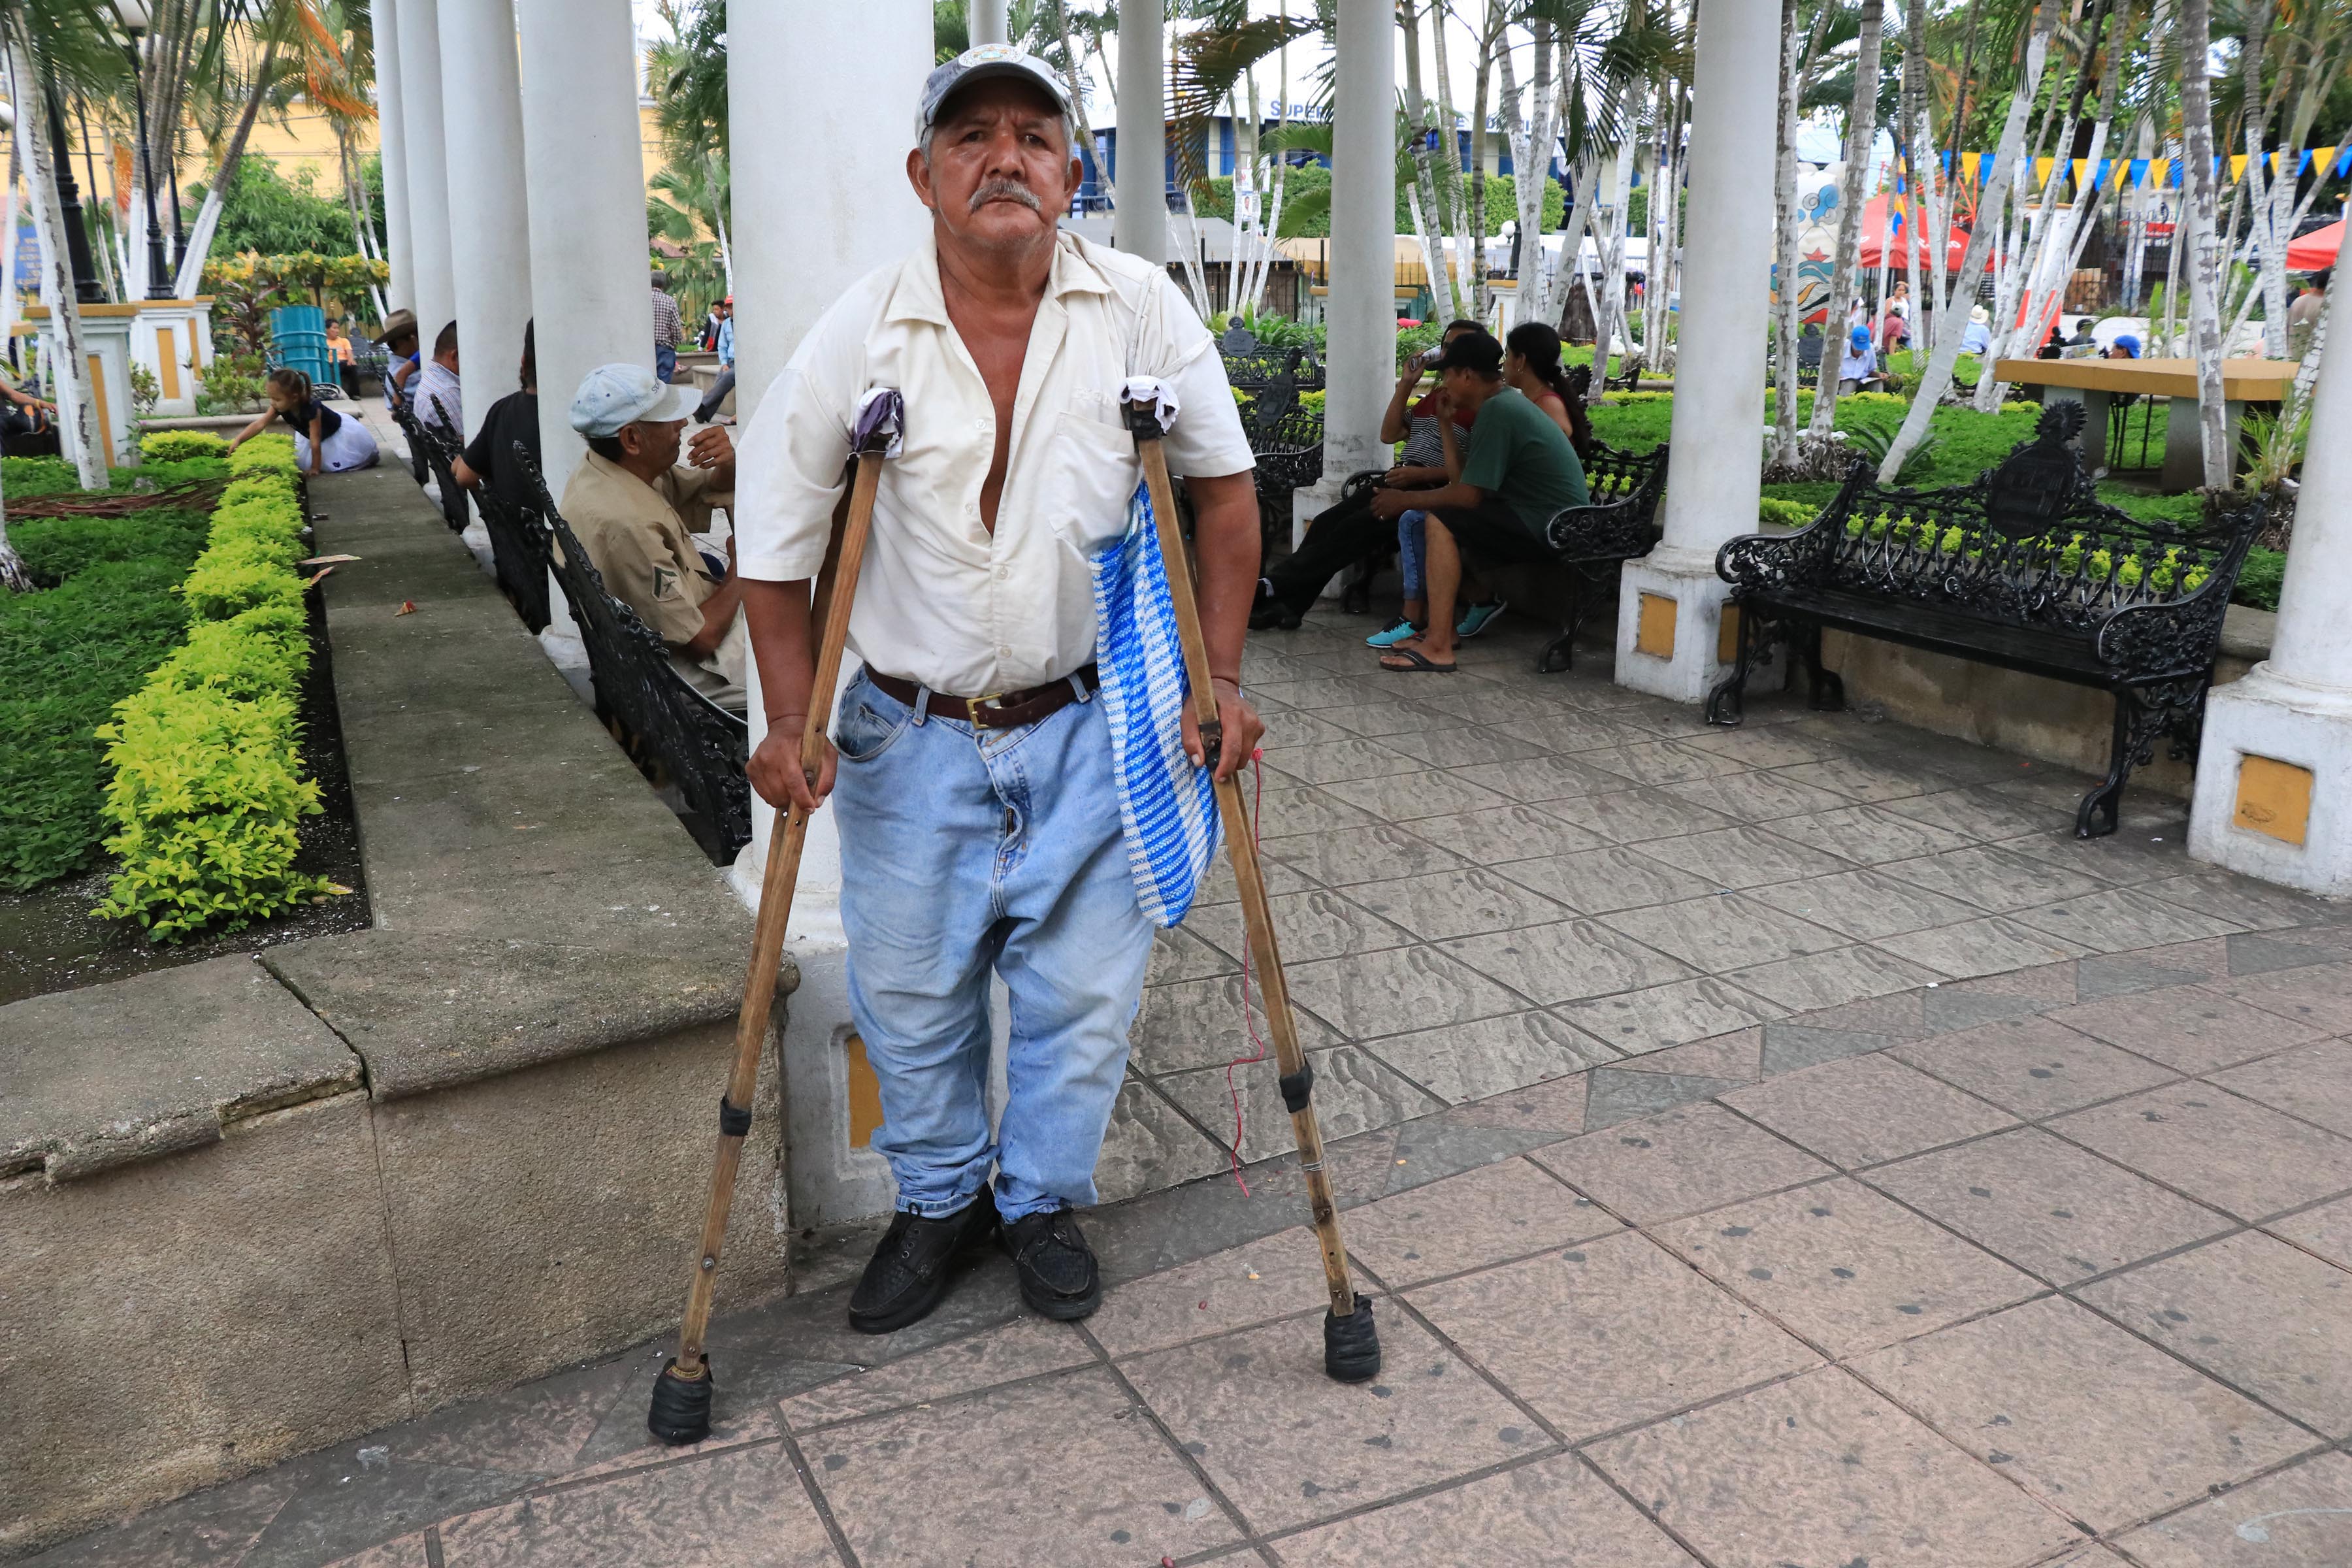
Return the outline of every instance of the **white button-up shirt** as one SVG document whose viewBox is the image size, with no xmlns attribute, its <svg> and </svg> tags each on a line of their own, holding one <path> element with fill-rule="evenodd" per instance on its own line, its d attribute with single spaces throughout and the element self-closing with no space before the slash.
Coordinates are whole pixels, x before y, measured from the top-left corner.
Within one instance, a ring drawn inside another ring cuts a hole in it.
<svg viewBox="0 0 2352 1568">
<path fill-rule="evenodd" d="M 885 464 L 848 635 L 851 648 L 872 668 L 960 697 L 1034 687 L 1070 673 L 1094 658 L 1097 630 L 1089 557 L 1122 531 L 1142 471 L 1118 401 L 1124 379 L 1154 376 L 1174 387 L 1181 408 L 1164 445 L 1172 470 L 1211 478 L 1248 471 L 1254 463 L 1213 337 L 1161 268 L 1062 233 L 1022 364 L 994 533 L 982 523 L 980 497 L 996 444 L 995 412 L 984 381 L 946 313 L 933 245 L 859 281 L 823 316 L 761 401 L 740 442 L 735 510 L 738 573 L 751 580 L 794 581 L 817 576 L 826 553 L 858 402 L 873 387 L 899 389 L 906 409 L 903 451 Z"/>
</svg>

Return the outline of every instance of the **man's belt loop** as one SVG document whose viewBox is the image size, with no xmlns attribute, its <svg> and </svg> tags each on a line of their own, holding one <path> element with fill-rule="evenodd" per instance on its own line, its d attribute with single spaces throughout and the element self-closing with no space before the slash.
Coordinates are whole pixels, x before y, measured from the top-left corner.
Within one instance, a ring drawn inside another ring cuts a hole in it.
<svg viewBox="0 0 2352 1568">
<path fill-rule="evenodd" d="M 1091 701 L 1093 693 L 1084 680 L 1082 672 L 1075 671 L 1066 678 L 1072 689 L 1076 700 L 1082 704 Z"/>
<path fill-rule="evenodd" d="M 913 706 L 914 714 L 913 724 L 920 728 L 927 721 L 932 693 L 929 686 L 920 686 L 918 689 Z"/>
</svg>

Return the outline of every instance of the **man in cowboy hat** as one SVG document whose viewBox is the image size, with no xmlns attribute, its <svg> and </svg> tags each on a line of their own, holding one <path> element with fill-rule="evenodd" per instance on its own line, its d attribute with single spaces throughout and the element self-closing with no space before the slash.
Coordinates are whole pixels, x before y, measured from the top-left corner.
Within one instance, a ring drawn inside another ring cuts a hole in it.
<svg viewBox="0 0 2352 1568">
<path fill-rule="evenodd" d="M 879 1333 L 916 1321 L 943 1299 L 956 1258 L 1001 1232 L 1025 1301 L 1052 1319 L 1083 1318 L 1100 1300 L 1099 1272 L 1072 1211 L 1094 1201 L 1093 1170 L 1123 1083 L 1128 1041 L 1153 941 L 1125 847 L 1109 731 L 1097 690 L 1092 555 L 1124 537 L 1141 466 L 1120 414 L 1123 381 L 1156 377 L 1181 405 L 1165 449 L 1194 502 L 1201 616 L 1225 731 L 1219 768 L 1227 776 L 1251 755 L 1263 727 L 1238 688 L 1241 648 L 1260 555 L 1251 456 L 1212 335 L 1158 267 L 1056 229 L 1083 178 L 1059 73 L 1017 47 L 989 44 L 936 68 L 925 84 L 906 171 L 933 225 L 916 253 L 856 282 L 809 332 L 746 426 L 738 489 L 739 571 L 769 726 L 750 775 L 768 801 L 814 811 L 831 793 L 838 824 L 852 1015 L 878 1079 L 885 1123 L 873 1141 L 897 1178 L 897 1215 L 847 1305 L 852 1328 Z M 904 393 L 904 443 L 884 468 L 848 639 L 866 667 L 841 694 L 835 739 L 814 782 L 797 761 L 813 671 L 809 586 L 824 562 L 860 399 L 877 386 Z M 1008 1100 L 992 1135 L 988 1110 L 991 971 L 1009 990 Z"/>
</svg>

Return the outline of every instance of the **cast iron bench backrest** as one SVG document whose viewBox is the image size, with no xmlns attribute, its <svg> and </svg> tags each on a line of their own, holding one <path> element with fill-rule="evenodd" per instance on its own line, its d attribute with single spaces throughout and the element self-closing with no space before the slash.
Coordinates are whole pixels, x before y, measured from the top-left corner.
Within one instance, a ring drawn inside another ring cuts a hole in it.
<svg viewBox="0 0 2352 1568">
<path fill-rule="evenodd" d="M 1592 454 L 1583 464 L 1591 501 L 1587 506 L 1566 509 L 1554 516 L 1547 527 L 1547 539 L 1554 552 L 1564 559 L 1623 558 L 1643 553 L 1657 542 L 1656 504 L 1664 487 L 1669 449 L 1664 442 L 1649 452 L 1635 454 L 1596 442 Z"/>
<path fill-rule="evenodd" d="M 546 521 L 535 507 L 511 504 L 501 496 L 495 482 L 488 475 L 475 495 L 480 514 L 493 548 L 493 563 L 496 579 L 529 630 L 535 636 L 544 630 L 551 618 L 547 580 L 551 563 Z"/>
<path fill-rule="evenodd" d="M 1858 462 L 1838 495 L 1815 521 L 1792 536 L 1780 563 L 1780 585 L 1848 589 L 1965 612 L 1988 622 L 2038 630 L 2095 633 L 2109 617 L 2126 608 L 2184 603 L 2213 587 L 2223 604 L 2259 526 L 2260 508 L 2250 508 L 2188 529 L 2140 519 L 2098 501 L 2073 443 L 2084 416 L 2080 404 L 2061 404 L 2044 410 L 2034 437 L 1970 485 L 1927 490 L 1877 486 L 1866 461 Z"/>
<path fill-rule="evenodd" d="M 430 423 L 415 416 L 412 403 L 404 403 L 403 427 L 412 444 L 420 447 L 440 491 L 442 511 L 446 523 L 454 531 L 463 531 L 470 519 L 466 491 L 456 483 L 453 467 L 463 452 L 459 444 L 451 435 L 446 410 L 436 397 L 431 403 L 438 423 Z"/>
<path fill-rule="evenodd" d="M 551 530 L 553 568 L 588 653 L 599 718 L 618 728 L 625 746 L 641 769 L 656 763 L 677 787 L 688 809 L 686 825 L 714 865 L 728 866 L 751 837 L 750 792 L 746 772 L 748 726 L 745 720 L 715 705 L 677 674 L 662 639 L 625 603 L 609 593 L 587 552 L 561 515 L 529 450 L 517 441 L 514 455 Z"/>
</svg>

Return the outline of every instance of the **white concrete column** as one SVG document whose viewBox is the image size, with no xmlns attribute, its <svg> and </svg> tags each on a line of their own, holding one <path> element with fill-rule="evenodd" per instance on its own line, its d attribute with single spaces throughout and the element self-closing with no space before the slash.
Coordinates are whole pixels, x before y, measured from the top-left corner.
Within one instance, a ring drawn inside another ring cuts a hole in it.
<svg viewBox="0 0 2352 1568">
<path fill-rule="evenodd" d="M 404 174 L 408 205 L 414 302 L 419 324 L 420 352 L 429 358 L 436 333 L 457 316 L 451 243 L 451 209 L 447 183 L 437 0 L 400 0 L 396 16 L 403 104 Z"/>
<path fill-rule="evenodd" d="M 970 38 L 972 46 L 1009 43 L 1008 0 L 972 0 L 969 9 Z"/>
<path fill-rule="evenodd" d="M 523 175 L 528 195 L 530 297 L 536 303 L 543 463 L 548 488 L 559 500 L 585 447 L 568 422 L 570 400 L 588 370 L 617 361 L 653 366 L 653 333 L 634 31 L 629 0 L 520 0 Z"/>
<path fill-rule="evenodd" d="M 899 261 L 921 244 L 930 222 L 904 174 L 922 85 L 931 67 L 931 8 L 926 0 L 868 0 L 850 7 L 831 0 L 770 0 L 732 9 L 729 31 L 730 142 L 738 148 L 789 146 L 813 124 L 827 127 L 824 157 L 737 157 L 732 174 L 739 420 L 750 427 L 766 390 L 818 318 L 860 277 Z M 814 1225 L 884 1212 L 894 1190 L 880 1156 L 847 1146 L 845 942 L 839 920 L 840 854 L 832 813 L 811 819 L 787 945 L 803 978 L 788 1009 L 783 1048 L 793 1124 L 792 1210 L 795 1225 Z M 755 904 L 775 813 L 754 796 L 752 842 L 737 860 L 733 882 L 747 904 Z M 764 710 L 754 668 L 750 677 L 751 744 L 765 738 Z M 774 89 L 782 79 L 796 83 L 790 95 Z"/>
<path fill-rule="evenodd" d="M 1163 265 L 1170 259 L 1166 198 L 1163 41 L 1165 29 L 1163 0 L 1122 0 L 1118 34 L 1118 108 L 1114 180 L 1120 194 L 1114 219 L 1115 242 L 1118 249 Z"/>
<path fill-rule="evenodd" d="M 1686 702 L 1699 701 L 1723 672 L 1718 655 L 1726 584 L 1714 574 L 1715 554 L 1725 539 L 1758 529 L 1767 314 L 1773 239 L 1776 75 L 1759 65 L 1779 58 L 1779 7 L 1758 0 L 1699 0 L 1688 167 L 1689 202 L 1680 300 L 1683 342 L 1706 345 L 1704 374 L 1681 378 L 1675 393 L 1663 541 L 1647 558 L 1625 565 L 1621 594 L 1616 681 L 1630 688 Z"/>
<path fill-rule="evenodd" d="M 494 401 L 517 389 L 521 344 L 532 301 L 523 138 L 512 0 L 438 0 L 446 142 L 463 154 L 449 161 L 446 181 L 450 210 L 464 216 L 452 229 L 451 247 L 464 388 L 464 426 L 470 440 Z"/>
<path fill-rule="evenodd" d="M 1335 502 L 1348 475 L 1390 463 L 1379 429 L 1395 377 L 1395 20 L 1390 0 L 1338 0 L 1329 289 L 1326 301 L 1327 374 L 1324 478 L 1294 496 L 1294 539 L 1303 538 L 1307 521 Z"/>
<path fill-rule="evenodd" d="M 405 111 L 398 38 L 396 0 L 374 0 L 374 34 L 380 151 L 386 227 L 386 257 L 391 275 L 384 293 L 388 310 L 415 309 L 415 280 L 406 172 Z"/>
<path fill-rule="evenodd" d="M 2309 440 L 2270 657 L 2242 679 L 2210 694 L 2195 782 L 2189 835 L 2191 857 L 2289 886 L 2336 898 L 2352 894 L 2352 616 L 2346 614 L 2346 584 L 2352 582 L 2352 351 L 2323 353 L 2315 385 Z"/>
</svg>

